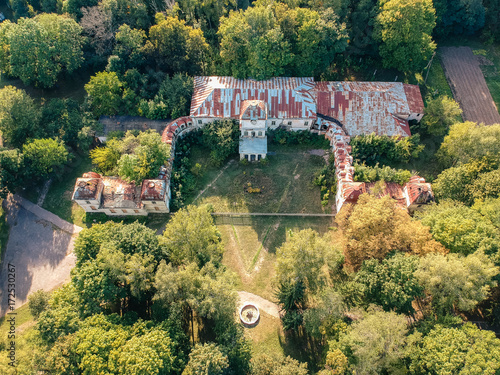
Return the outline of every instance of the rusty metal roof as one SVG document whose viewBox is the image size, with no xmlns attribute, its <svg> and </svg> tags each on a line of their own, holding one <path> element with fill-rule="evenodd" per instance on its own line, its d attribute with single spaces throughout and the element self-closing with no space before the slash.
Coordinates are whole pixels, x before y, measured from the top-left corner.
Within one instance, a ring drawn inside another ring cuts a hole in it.
<svg viewBox="0 0 500 375">
<path fill-rule="evenodd" d="M 93 177 L 86 177 L 90 174 L 86 173 L 83 178 L 78 178 L 76 181 L 75 187 L 72 199 L 75 200 L 90 200 L 99 199 L 99 194 L 103 191 L 103 186 L 102 179 Z"/>
<path fill-rule="evenodd" d="M 267 119 L 267 107 L 264 101 L 260 100 L 246 100 L 242 102 L 241 109 L 240 119 Z"/>
<path fill-rule="evenodd" d="M 422 113 L 423 108 L 418 107 L 417 95 L 421 98 L 418 86 L 408 85 L 398 82 L 346 82 L 317 82 L 314 90 L 318 114 L 334 118 L 342 123 L 351 136 L 374 133 L 382 135 L 399 136 L 407 136 L 411 135 L 407 121 L 397 116 L 408 116 L 417 107 L 418 113 Z M 407 92 L 411 94 L 411 109 L 407 96 Z"/>
<path fill-rule="evenodd" d="M 313 77 L 279 77 L 263 81 L 258 81 L 251 79 L 241 80 L 230 77 L 223 77 L 212 76 L 208 77 L 194 77 L 194 93 L 192 98 L 190 115 L 196 117 L 232 118 L 239 119 L 242 105 L 245 100 L 262 100 L 268 105 L 268 118 L 316 118 L 316 105 L 311 92 L 315 84 Z"/>
<path fill-rule="evenodd" d="M 154 201 L 163 201 L 165 196 L 166 188 L 166 184 L 165 180 L 159 179 L 147 179 L 142 182 L 141 196 L 141 200 Z"/>
<path fill-rule="evenodd" d="M 403 84 L 410 112 L 415 113 L 420 113 L 420 114 L 424 112 L 424 105 L 419 86 L 415 85 L 407 84 Z"/>
<path fill-rule="evenodd" d="M 191 105 L 191 117 L 236 118 L 246 109 L 244 101 L 259 100 L 264 102 L 268 109 L 268 118 L 316 118 L 318 114 L 329 117 L 341 122 L 350 136 L 373 133 L 394 136 L 407 136 L 411 135 L 406 117 L 413 113 L 423 113 L 424 105 L 418 86 L 394 82 L 316 82 L 310 77 L 280 77 L 264 81 L 248 80 L 241 80 L 230 77 L 194 77 L 194 92 Z"/>
<path fill-rule="evenodd" d="M 102 178 L 104 186 L 102 206 L 106 208 L 114 208 L 125 209 L 129 208 L 134 209 L 143 207 L 140 199 L 141 187 L 136 187 L 134 183 L 129 183 L 117 177 L 106 177 L 108 176 Z"/>
</svg>

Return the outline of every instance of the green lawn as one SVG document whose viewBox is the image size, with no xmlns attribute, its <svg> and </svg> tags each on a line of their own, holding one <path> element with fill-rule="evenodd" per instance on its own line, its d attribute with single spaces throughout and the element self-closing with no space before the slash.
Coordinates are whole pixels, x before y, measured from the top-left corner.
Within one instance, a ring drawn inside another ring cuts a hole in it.
<svg viewBox="0 0 500 375">
<path fill-rule="evenodd" d="M 422 89 L 422 95 L 425 103 L 429 96 L 431 97 L 435 97 L 443 95 L 446 95 L 452 99 L 453 95 L 451 89 L 448 83 L 441 64 L 441 58 L 439 52 L 437 52 L 429 71 L 427 75 L 427 70 L 424 70 L 422 76 L 417 75 L 419 83 Z M 427 78 L 427 81 L 424 79 Z M 426 82 L 424 85 L 424 81 Z"/>
<path fill-rule="evenodd" d="M 16 314 L 15 319 L 16 317 L 16 330 L 18 333 L 29 327 L 33 325 L 34 319 L 30 312 L 28 304 L 27 303 L 22 306 L 18 308 L 14 311 Z M 10 328 L 10 324 L 5 316 L 0 319 L 0 340 L 3 340 L 7 338 L 7 334 Z"/>
<path fill-rule="evenodd" d="M 70 170 L 66 173 L 58 180 L 53 180 L 42 207 L 55 214 L 67 221 L 85 228 L 86 224 L 84 221 L 85 217 L 85 211 L 78 205 L 70 200 L 71 199 L 76 179 L 84 173 L 92 170 L 92 166 L 91 161 L 88 155 L 83 156 L 77 156 L 71 165 Z"/>
<path fill-rule="evenodd" d="M 274 265 L 276 257 L 276 249 L 284 243 L 292 232 L 296 232 L 303 229 L 311 228 L 322 234 L 327 232 L 329 228 L 333 226 L 333 218 L 327 217 L 233 217 L 218 217 L 215 221 L 217 226 L 221 233 L 225 249 L 223 263 L 238 274 L 238 289 L 256 294 L 270 300 L 274 300 L 274 288 L 272 284 L 272 278 L 274 274 Z"/>
<path fill-rule="evenodd" d="M 280 153 L 268 156 L 268 164 L 254 163 L 243 165 L 236 161 L 230 164 L 227 168 L 218 178 L 194 203 L 201 204 L 211 204 L 217 212 L 307 213 L 322 213 L 320 188 L 313 184 L 314 175 L 324 167 L 325 161 L 321 157 L 302 152 L 294 153 Z"/>
</svg>

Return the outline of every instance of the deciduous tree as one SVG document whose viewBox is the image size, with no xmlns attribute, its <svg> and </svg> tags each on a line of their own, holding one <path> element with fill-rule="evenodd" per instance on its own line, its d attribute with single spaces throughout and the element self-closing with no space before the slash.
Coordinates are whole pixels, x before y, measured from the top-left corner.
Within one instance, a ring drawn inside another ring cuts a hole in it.
<svg viewBox="0 0 500 375">
<path fill-rule="evenodd" d="M 184 21 L 177 18 L 169 16 L 157 24 L 151 27 L 149 34 L 150 40 L 155 50 L 155 57 L 158 67 L 165 70 L 171 74 L 181 72 L 199 73 L 205 63 L 204 58 L 207 56 L 209 47 L 203 36 L 193 30 L 192 26 L 187 26 Z M 197 58 L 202 60 L 191 60 Z"/>
<path fill-rule="evenodd" d="M 346 238 L 346 243 L 344 251 L 346 262 L 355 269 L 359 268 L 364 260 L 372 258 L 382 260 L 390 251 L 401 251 L 419 255 L 435 252 L 445 253 L 446 251 L 443 246 L 434 240 L 428 228 L 417 221 L 413 221 L 406 211 L 400 209 L 388 195 L 380 199 L 368 194 L 362 194 L 359 198 L 357 204 L 343 209 L 336 219 Z"/>
<path fill-rule="evenodd" d="M 424 124 L 426 125 L 429 133 L 440 136 L 445 134 L 450 126 L 457 122 L 462 111 L 458 103 L 453 99 L 445 95 L 430 99 L 427 102 L 426 111 L 426 115 L 423 119 Z"/>
<path fill-rule="evenodd" d="M 12 86 L 6 86 L 0 90 L 0 130 L 3 141 L 6 146 L 21 148 L 28 138 L 37 138 L 40 134 L 39 122 L 41 113 L 39 108 L 28 94 L 23 90 L 18 89 Z"/>
<path fill-rule="evenodd" d="M 18 187 L 22 187 L 24 180 L 24 157 L 17 149 L 5 150 L 0 149 L 0 197 L 5 198 L 10 193 L 14 193 Z"/>
<path fill-rule="evenodd" d="M 500 154 L 500 124 L 496 124 L 487 126 L 483 124 L 478 124 L 471 122 L 465 122 L 452 125 L 448 134 L 444 139 L 439 150 L 439 155 L 442 161 L 448 165 L 452 165 L 456 163 L 466 163 L 474 159 L 479 159 L 485 156 L 494 156 Z"/>
<path fill-rule="evenodd" d="M 406 336 L 408 331 L 406 318 L 393 312 L 384 312 L 375 310 L 360 320 L 354 322 L 348 332 L 340 338 L 339 345 L 344 353 L 352 353 L 351 358 L 351 362 L 357 374 L 379 374 L 385 372 L 393 373 L 404 369 L 403 359 L 407 341 Z"/>
<path fill-rule="evenodd" d="M 51 139 L 36 139 L 23 145 L 23 152 L 26 170 L 25 172 L 31 176 L 42 179 L 46 178 L 51 175 L 61 172 L 64 165 L 67 161 L 69 155 L 62 141 L 61 142 Z"/>
<path fill-rule="evenodd" d="M 419 261 L 417 257 L 398 253 L 380 262 L 375 259 L 369 259 L 364 261 L 362 266 L 356 275 L 355 280 L 363 285 L 364 297 L 366 303 L 373 303 L 383 307 L 384 311 L 395 311 L 396 313 L 411 314 L 415 313 L 412 303 L 416 297 L 423 297 L 423 288 L 417 280 L 414 274 L 418 267 Z"/>
<path fill-rule="evenodd" d="M 447 312 L 452 312 L 455 308 L 461 311 L 470 311 L 480 302 L 484 300 L 488 295 L 490 288 L 497 284 L 493 279 L 499 272 L 499 268 L 495 266 L 487 256 L 480 252 L 477 252 L 466 257 L 462 257 L 456 254 L 449 254 L 445 256 L 440 254 L 430 254 L 420 259 L 420 263 L 415 275 L 419 282 L 432 297 L 432 305 L 435 310 L 440 313 Z"/>
<path fill-rule="evenodd" d="M 176 266 L 193 262 L 197 264 L 199 268 L 203 267 L 206 263 L 211 262 L 217 265 L 221 263 L 223 251 L 220 232 L 214 224 L 213 219 L 206 206 L 189 206 L 178 211 L 169 222 L 166 227 L 161 240 L 164 253 L 167 258 Z"/>
<path fill-rule="evenodd" d="M 84 86 L 87 93 L 92 111 L 95 116 L 109 115 L 113 115 L 117 113 L 121 104 L 122 90 L 123 85 L 115 72 L 98 72 L 95 76 L 91 77 L 90 81 Z"/>
<path fill-rule="evenodd" d="M 381 2 L 380 12 L 377 16 L 375 28 L 375 33 L 377 40 L 381 41 L 379 52 L 385 67 L 395 68 L 404 72 L 413 72 L 422 68 L 425 63 L 431 56 L 436 47 L 431 35 L 436 23 L 435 11 L 431 0 L 390 0 Z"/>
<path fill-rule="evenodd" d="M 191 352 L 189 356 L 189 360 L 187 368 L 184 372 L 187 375 L 222 375 L 229 365 L 227 356 L 222 353 L 222 352 L 216 344 L 210 343 L 212 344 L 197 344 Z"/>
<path fill-rule="evenodd" d="M 437 205 L 430 206 L 417 214 L 423 224 L 429 227 L 434 238 L 452 252 L 466 255 L 471 254 L 478 250 L 482 250 L 487 254 L 492 256 L 493 259 L 497 258 L 500 247 L 500 234 L 497 228 L 494 227 L 488 219 L 476 211 L 457 202 L 449 201 L 444 201 Z"/>
<path fill-rule="evenodd" d="M 459 328 L 448 328 L 438 325 L 423 338 L 418 332 L 408 339 L 415 344 L 408 347 L 408 352 L 411 362 L 410 367 L 411 373 L 434 374 L 454 373 L 496 375 L 500 368 L 500 340 L 496 338 L 493 332 L 486 330 L 480 330 L 470 322 Z"/>
<path fill-rule="evenodd" d="M 294 375 L 308 375 L 307 364 L 305 363 L 301 363 L 289 356 L 285 357 L 271 353 L 262 353 L 258 355 L 255 355 L 252 359 L 252 366 L 251 375 L 279 375 L 283 374 Z"/>
<path fill-rule="evenodd" d="M 17 24 L 8 26 L 7 38 L 8 42 L 9 74 L 20 78 L 24 83 L 29 84 L 33 83 L 37 86 L 46 87 L 52 87 L 56 82 L 61 72 L 66 71 L 70 73 L 79 67 L 83 61 L 81 27 L 72 19 L 66 16 L 53 14 L 41 14 L 31 19 L 21 18 Z"/>
</svg>

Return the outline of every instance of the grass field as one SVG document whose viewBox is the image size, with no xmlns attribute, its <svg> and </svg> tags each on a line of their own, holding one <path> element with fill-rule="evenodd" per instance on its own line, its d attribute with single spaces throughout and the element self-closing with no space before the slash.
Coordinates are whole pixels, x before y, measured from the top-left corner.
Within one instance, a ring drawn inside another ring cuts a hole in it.
<svg viewBox="0 0 500 375">
<path fill-rule="evenodd" d="M 86 155 L 84 156 L 77 156 L 76 158 L 70 166 L 71 170 L 64 174 L 63 178 L 59 180 L 54 180 L 51 185 L 45 199 L 42 207 L 64 219 L 74 224 L 84 227 L 87 225 L 84 222 L 85 211 L 78 205 L 71 201 L 73 191 L 76 179 L 84 173 L 92 170 L 92 166 L 90 158 Z"/>
<path fill-rule="evenodd" d="M 311 228 L 322 234 L 327 232 L 329 228 L 333 226 L 333 219 L 326 217 L 311 217 L 307 218 L 293 217 L 254 217 L 238 218 L 218 217 L 216 221 L 217 226 L 221 233 L 225 249 L 223 263 L 239 275 L 238 290 L 248 291 L 270 300 L 274 301 L 274 287 L 272 283 L 274 272 L 274 265 L 276 258 L 276 249 L 282 245 L 290 235 L 290 231 L 295 232 L 307 228 Z"/>
<path fill-rule="evenodd" d="M 242 165 L 238 162 L 232 162 L 218 178 L 194 203 L 205 204 L 211 204 L 217 212 L 307 213 L 324 213 L 321 203 L 320 188 L 313 184 L 314 175 L 321 170 L 325 164 L 324 158 L 302 152 L 300 153 L 279 153 L 268 157 L 268 164 L 252 163 L 248 165 Z"/>
</svg>

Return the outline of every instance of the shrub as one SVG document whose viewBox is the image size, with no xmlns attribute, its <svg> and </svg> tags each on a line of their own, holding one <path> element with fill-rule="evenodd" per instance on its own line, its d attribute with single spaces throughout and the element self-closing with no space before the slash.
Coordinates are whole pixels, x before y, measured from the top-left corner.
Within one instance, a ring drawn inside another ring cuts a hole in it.
<svg viewBox="0 0 500 375">
<path fill-rule="evenodd" d="M 404 162 L 405 163 L 409 162 L 411 158 L 416 158 L 424 148 L 424 145 L 420 145 L 420 139 L 418 134 L 400 139 L 393 137 L 376 135 L 373 133 L 369 135 L 362 135 L 354 137 L 349 144 L 352 146 L 352 157 L 359 163 L 364 163 L 374 167 L 378 162 L 384 165 Z"/>
<path fill-rule="evenodd" d="M 382 180 L 386 182 L 395 182 L 402 185 L 410 181 L 411 176 L 411 172 L 406 170 L 389 168 L 389 166 L 383 167 L 379 167 L 377 163 L 374 167 L 370 167 L 363 164 L 355 164 L 354 180 L 361 182 L 373 182 Z"/>
<path fill-rule="evenodd" d="M 41 289 L 34 293 L 29 296 L 29 309 L 32 316 L 37 320 L 42 312 L 46 310 L 48 306 L 48 302 L 50 298 L 50 294 Z"/>
</svg>

